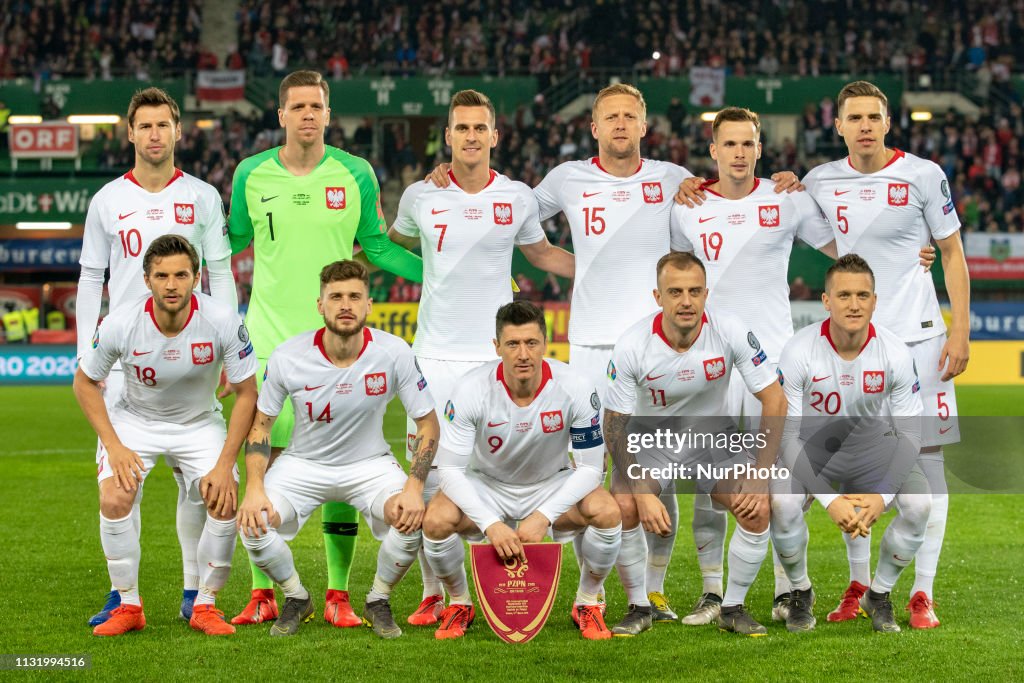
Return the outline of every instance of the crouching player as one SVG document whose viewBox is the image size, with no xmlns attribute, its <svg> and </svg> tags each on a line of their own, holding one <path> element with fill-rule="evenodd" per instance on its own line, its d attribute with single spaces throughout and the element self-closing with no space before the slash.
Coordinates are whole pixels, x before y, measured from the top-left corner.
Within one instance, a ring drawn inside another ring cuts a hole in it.
<svg viewBox="0 0 1024 683">
<path fill-rule="evenodd" d="M 450 422 L 437 464 L 442 490 L 430 501 L 424 521 L 424 545 L 428 562 L 448 592 L 451 602 L 441 615 L 436 639 L 460 638 L 475 618 L 464 563 L 464 547 L 460 536 L 486 536 L 503 560 L 517 557 L 525 562 L 523 543 L 540 542 L 549 533 L 556 541 L 567 542 L 582 531 L 582 570 L 575 600 L 574 616 L 585 639 L 610 639 L 597 597 L 620 549 L 620 515 L 610 494 L 602 488 L 604 444 L 599 423 L 599 395 L 565 364 L 546 357 L 546 328 L 543 310 L 527 302 L 512 302 L 497 311 L 495 344 L 500 359 L 465 373 L 445 408 L 445 418 Z M 571 440 L 575 469 L 570 468 L 566 452 Z"/>
<path fill-rule="evenodd" d="M 423 487 L 433 461 L 439 430 L 433 404 L 408 343 L 393 335 L 364 326 L 371 308 L 366 267 L 354 261 L 342 260 L 325 266 L 320 273 L 320 296 L 316 302 L 325 327 L 298 335 L 280 345 L 271 355 L 246 447 L 247 489 L 236 520 L 252 562 L 280 586 L 287 600 L 269 635 L 289 636 L 313 616 L 314 605 L 296 570 L 288 543 L 323 502 L 344 501 L 361 512 L 381 544 L 374 583 L 366 599 L 363 620 L 383 639 L 402 635 L 392 616 L 389 596 L 415 559 L 421 545 L 421 525 L 424 512 Z M 389 449 L 382 430 L 386 406 L 396 393 L 417 427 L 413 460 L 408 478 Z M 285 401 L 291 399 L 296 419 L 292 441 L 270 468 L 271 428 Z"/>
<path fill-rule="evenodd" d="M 704 311 L 707 294 L 705 267 L 692 253 L 672 252 L 658 260 L 655 298 L 662 311 L 647 316 L 626 331 L 615 346 L 607 372 L 611 381 L 606 397 L 604 427 L 613 461 L 613 494 L 622 514 L 622 546 L 617 567 L 629 604 L 627 615 L 611 631 L 617 636 L 635 636 L 651 627 L 653 615 L 646 587 L 646 532 L 667 535 L 672 531 L 672 520 L 659 497 L 674 477 L 659 474 L 666 471 L 697 477 L 715 503 L 731 511 L 738 524 L 729 547 L 729 573 L 718 622 L 721 629 L 753 636 L 764 635 L 766 631 L 742 605 L 767 551 L 770 510 L 767 479 L 758 478 L 758 472 L 770 472 L 777 453 L 786 400 L 756 336 L 735 317 L 724 313 Z M 724 449 L 707 447 L 706 435 L 716 444 L 719 436 L 738 437 L 734 420 L 728 418 L 727 403 L 730 372 L 735 368 L 762 406 L 761 433 L 749 436 L 748 446 Z M 634 416 L 667 424 L 678 437 L 701 432 L 701 442 L 691 439 L 677 451 L 653 450 L 631 453 L 626 443 L 638 434 L 642 420 L 630 421 Z M 756 443 L 759 447 L 755 461 L 745 452 Z M 716 469 L 726 470 L 725 476 L 712 473 Z"/>
<path fill-rule="evenodd" d="M 189 498 L 206 502 L 208 513 L 198 546 L 200 588 L 190 622 L 193 629 L 212 635 L 232 634 L 235 630 L 215 607 L 215 594 L 226 584 L 237 539 L 233 522 L 237 493 L 237 454 L 253 417 L 256 401 L 256 359 L 245 328 L 234 309 L 193 290 L 199 285 L 199 257 L 186 238 L 172 233 L 153 240 L 143 259 L 144 280 L 152 296 L 139 306 L 121 308 L 103 321 L 74 378 L 74 390 L 79 404 L 100 439 L 102 449 L 98 474 L 100 494 L 100 534 L 112 584 L 120 594 L 120 606 L 113 610 L 109 619 L 93 629 L 94 636 L 113 636 L 144 628 L 145 620 L 138 584 L 141 547 L 131 517 L 133 503 L 160 455 L 183 473 Z M 125 369 L 124 392 L 108 413 L 99 385 L 119 360 Z M 237 398 L 227 430 L 215 394 L 223 364 L 229 381 L 237 388 Z"/>
<path fill-rule="evenodd" d="M 786 623 L 790 632 L 814 629 L 814 595 L 807 571 L 808 532 L 803 512 L 812 495 L 825 508 L 833 521 L 851 537 L 867 536 L 882 512 L 894 505 L 898 514 L 883 535 L 876 573 L 859 605 L 871 616 L 875 631 L 898 632 L 889 595 L 901 572 L 914 557 L 923 542 L 931 506 L 930 491 L 922 470 L 915 464 L 920 446 L 922 405 L 916 368 L 906 344 L 891 332 L 870 323 L 876 304 L 873 273 L 867 263 L 855 254 L 845 255 L 827 271 L 823 302 L 831 317 L 799 331 L 784 348 L 778 369 L 789 405 L 781 457 L 794 476 L 788 481 L 773 482 L 771 536 L 793 588 Z M 839 482 L 844 496 L 833 490 L 832 481 Z"/>
</svg>

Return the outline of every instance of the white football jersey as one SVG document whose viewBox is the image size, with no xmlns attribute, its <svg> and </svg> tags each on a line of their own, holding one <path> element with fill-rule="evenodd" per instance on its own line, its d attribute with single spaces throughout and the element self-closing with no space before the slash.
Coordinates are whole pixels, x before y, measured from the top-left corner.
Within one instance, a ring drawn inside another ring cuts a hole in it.
<svg viewBox="0 0 1024 683">
<path fill-rule="evenodd" d="M 714 309 L 734 314 L 750 327 L 761 342 L 771 362 L 777 362 L 783 346 L 793 334 L 787 275 L 793 243 L 796 238 L 819 249 L 833 240 L 832 230 L 812 198 L 805 192 L 775 194 L 771 180 L 756 179 L 752 192 L 742 199 L 729 200 L 708 187 L 704 205 L 692 208 L 676 204 L 672 210 L 672 230 L 677 232 L 681 250 L 693 252 L 705 265 L 709 292 L 708 305 Z"/>
<path fill-rule="evenodd" d="M 259 410 L 268 416 L 278 416 L 286 399 L 291 399 L 296 421 L 291 440 L 283 453 L 332 465 L 342 465 L 391 453 L 383 432 L 383 418 L 388 403 L 397 393 L 409 417 L 420 418 L 433 411 L 433 402 L 409 345 L 400 338 L 378 329 L 366 327 L 363 332 L 363 347 L 356 361 L 348 368 L 339 368 L 329 360 L 323 345 L 324 328 L 300 334 L 279 345 L 270 356 L 257 405 Z"/>
<path fill-rule="evenodd" d="M 944 173 L 936 163 L 896 150 L 893 159 L 882 169 L 869 175 L 854 169 L 848 158 L 821 165 L 812 170 L 803 181 L 833 227 L 839 256 L 854 252 L 866 260 L 874 272 L 879 300 L 873 319 L 908 343 L 942 335 L 945 330 L 931 274 L 919 264 L 919 251 L 933 239 L 941 240 L 957 232 L 960 226 Z"/>
<path fill-rule="evenodd" d="M 838 355 L 830 333 L 830 319 L 799 330 L 784 349 L 777 369 L 788 401 L 787 417 L 855 417 L 860 419 L 845 424 L 855 425 L 851 434 L 842 441 L 845 451 L 860 446 L 869 447 L 893 429 L 892 417 L 913 417 L 922 415 L 923 407 L 919 393 L 920 387 L 913 359 L 905 343 L 888 330 L 880 326 L 870 325 L 867 341 L 856 358 L 848 361 Z M 826 423 L 821 420 L 804 420 L 801 424 L 800 438 L 809 439 Z"/>
<path fill-rule="evenodd" d="M 623 414 L 642 416 L 726 416 L 730 373 L 737 368 L 750 392 L 756 394 L 773 383 L 776 378 L 755 335 L 739 318 L 724 312 L 705 310 L 699 336 L 686 352 L 680 353 L 666 339 L 662 326 L 662 312 L 650 315 L 631 326 L 615 346 L 607 374 L 611 381 L 606 393 L 605 402 L 608 409 Z"/>
<path fill-rule="evenodd" d="M 534 190 L 540 209 L 540 220 L 545 220 L 560 211 L 564 212 L 571 228 L 575 268 L 568 336 L 569 342 L 578 345 L 612 345 L 632 323 L 657 308 L 651 292 L 656 288 L 656 265 L 659 259 L 671 250 L 682 250 L 671 238 L 670 217 L 674 197 L 681 182 L 693 174 L 683 168 L 667 162 L 644 159 L 634 175 L 622 179 L 606 172 L 595 157 L 589 160 L 565 162 L 552 170 Z"/>
<path fill-rule="evenodd" d="M 123 306 L 106 317 L 96 331 L 89 351 L 83 356 L 80 366 L 84 374 L 97 381 L 105 379 L 117 360 L 124 366 L 125 390 L 115 406 L 146 419 L 180 424 L 203 418 L 222 409 L 215 397 L 223 363 L 229 382 L 238 383 L 256 374 L 258 365 L 248 333 L 237 312 L 203 293 L 193 293 L 190 316 L 184 328 L 174 337 L 166 337 L 157 326 L 152 298 L 133 306 Z"/>
<path fill-rule="evenodd" d="M 524 407 L 513 402 L 504 378 L 502 361 L 499 359 L 468 372 L 461 378 L 452 398 L 446 405 L 444 419 L 450 423 L 445 433 L 444 451 L 460 456 L 470 455 L 468 469 L 507 484 L 524 485 L 545 482 L 570 465 L 566 454 L 571 446 L 575 456 L 583 461 L 584 452 L 591 448 L 598 461 L 588 463 L 600 471 L 604 450 L 598 415 L 601 405 L 595 388 L 589 386 L 563 362 L 548 358 L 543 360 L 542 381 L 532 402 Z M 439 458 L 438 467 L 445 463 Z"/>
<path fill-rule="evenodd" d="M 527 185 L 491 171 L 491 181 L 482 191 L 471 195 L 461 189 L 450 174 L 452 182 L 447 188 L 439 188 L 428 182 L 418 182 L 405 189 L 393 227 L 401 234 L 421 239 L 423 260 L 423 287 L 413 349 L 418 357 L 450 360 L 481 361 L 494 359 L 495 314 L 500 306 L 512 301 L 511 270 L 514 245 L 536 243 L 546 238 L 539 222 L 536 200 Z"/>
<path fill-rule="evenodd" d="M 108 285 L 110 311 L 116 311 L 123 305 L 130 306 L 149 297 L 143 278 L 142 260 L 153 239 L 168 234 L 184 235 L 196 250 L 200 258 L 213 261 L 231 257 L 231 251 L 222 201 L 219 192 L 210 185 L 178 169 L 163 190 L 155 193 L 145 190 L 135 179 L 131 171 L 105 185 L 92 198 L 86 217 L 80 263 L 84 267 L 111 270 Z"/>
</svg>

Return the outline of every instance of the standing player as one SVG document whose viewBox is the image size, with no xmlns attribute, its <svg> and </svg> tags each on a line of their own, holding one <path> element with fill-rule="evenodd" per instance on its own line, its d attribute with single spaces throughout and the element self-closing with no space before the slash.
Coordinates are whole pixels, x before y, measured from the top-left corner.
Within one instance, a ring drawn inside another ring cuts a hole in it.
<svg viewBox="0 0 1024 683">
<path fill-rule="evenodd" d="M 299 70 L 284 78 L 279 88 L 279 122 L 285 130 L 285 144 L 243 160 L 235 171 L 229 229 L 232 248 L 237 253 L 253 241 L 255 257 L 252 294 L 247 319 L 264 369 L 270 353 L 284 340 L 321 325 L 312 308 L 295 304 L 316 298 L 316 283 L 295 273 L 318 272 L 323 266 L 336 260 L 351 258 L 355 238 L 373 263 L 414 281 L 421 280 L 421 259 L 389 241 L 379 202 L 379 189 L 373 170 L 365 160 L 324 144 L 324 134 L 330 119 L 329 86 L 319 73 Z M 324 618 L 338 627 L 353 627 L 361 623 L 350 607 L 347 587 L 358 527 L 358 514 L 352 506 L 332 502 L 324 507 L 322 516 L 329 577 Z M 271 581 L 254 566 L 252 600 L 231 623 L 259 623 L 278 614 Z M 272 443 L 275 453 L 288 444 L 294 420 L 289 403 L 285 405 L 273 428 Z"/>
<path fill-rule="evenodd" d="M 256 362 L 248 335 L 235 310 L 193 291 L 199 280 L 199 257 L 184 236 L 167 234 L 152 241 L 143 258 L 144 281 L 152 298 L 109 314 L 93 337 L 92 350 L 84 356 L 73 383 L 77 400 L 101 442 L 98 474 L 100 498 L 100 533 L 111 581 L 119 595 L 119 605 L 92 633 L 99 636 L 120 635 L 146 626 L 138 584 L 141 548 L 131 512 L 146 477 L 161 455 L 183 474 L 189 499 L 206 503 L 208 512 L 197 548 L 200 576 L 199 593 L 189 622 L 192 628 L 214 636 L 235 633 L 214 605 L 216 593 L 227 583 L 236 537 L 233 519 L 237 492 L 236 456 L 254 413 L 257 393 L 255 380 Z M 227 432 L 215 392 L 223 365 L 238 394 Z M 108 411 L 100 387 L 118 360 L 127 369 L 124 391 Z"/>
<path fill-rule="evenodd" d="M 388 596 L 414 561 L 421 544 L 420 527 L 424 513 L 423 490 L 436 447 L 439 429 L 428 390 L 407 344 L 400 338 L 364 325 L 371 308 L 367 269 L 357 261 L 343 260 L 325 266 L 320 273 L 320 295 L 316 305 L 324 326 L 289 339 L 272 353 L 246 448 L 247 487 L 237 522 L 252 562 L 280 585 L 287 601 L 270 632 L 272 636 L 292 635 L 313 616 L 313 600 L 300 581 L 286 540 L 291 540 L 317 508 L 327 501 L 342 500 L 357 508 L 369 522 L 375 537 L 382 541 L 372 588 L 367 596 L 363 619 L 384 639 L 402 635 L 392 616 Z M 388 402 L 397 394 L 418 425 L 409 478 L 389 450 L 383 434 L 383 419 Z M 292 442 L 269 468 L 272 425 L 286 403 L 291 403 L 298 417 Z"/>
<path fill-rule="evenodd" d="M 109 303 L 110 312 L 131 309 L 149 296 L 142 274 L 141 259 L 155 238 L 171 233 L 185 236 L 207 264 L 212 297 L 237 311 L 237 294 L 230 266 L 230 246 L 226 237 L 224 211 L 218 191 L 210 185 L 174 167 L 174 146 L 181 136 L 180 113 L 176 101 L 160 88 L 148 88 L 135 92 L 128 106 L 128 138 L 135 148 L 135 166 L 124 175 L 104 186 L 91 200 L 85 223 L 77 301 L 78 359 L 84 358 L 100 317 L 105 268 L 110 268 Z M 176 514 L 178 536 L 182 551 L 184 582 L 181 616 L 190 619 L 199 584 L 200 569 L 197 565 L 197 548 L 207 516 L 201 501 L 188 499 L 183 472 L 173 471 L 179 490 Z M 121 364 L 116 362 L 103 384 L 104 397 L 109 411 L 120 397 L 125 383 Z M 102 624 L 119 604 L 119 592 L 111 589 L 102 610 L 88 620 L 91 626 Z M 136 535 L 140 534 L 139 494 L 131 512 Z M 97 448 L 97 462 L 103 448 Z"/>
<path fill-rule="evenodd" d="M 875 85 L 860 80 L 846 85 L 839 93 L 836 126 L 848 146 L 849 157 L 814 168 L 804 181 L 834 229 L 839 254 L 858 253 L 870 264 L 877 278 L 879 301 L 876 320 L 908 344 L 920 374 L 924 412 L 921 460 L 933 497 L 927 535 L 916 560 L 916 576 L 909 605 L 911 628 L 933 628 L 939 625 L 933 609 L 933 584 L 944 534 L 948 507 L 943 466 L 942 445 L 960 441 L 953 378 L 965 370 L 969 356 L 969 278 L 959 231 L 960 226 L 945 175 L 936 163 L 885 146 L 884 139 L 890 127 L 886 96 Z M 829 615 L 830 622 L 852 619 L 858 615 L 858 599 L 864 594 L 869 579 L 870 539 L 847 537 L 851 582 L 838 608 Z M 940 252 L 953 317 L 948 338 L 931 276 L 916 266 L 912 255 L 934 238 Z"/>
<path fill-rule="evenodd" d="M 495 348 L 501 358 L 465 373 L 447 404 L 444 415 L 451 424 L 446 431 L 438 467 L 443 490 L 432 499 L 424 519 L 424 546 L 433 571 L 443 580 L 451 599 L 434 637 L 441 639 L 461 637 L 475 618 L 464 563 L 464 547 L 459 535 L 486 536 L 503 560 L 526 559 L 522 544 L 540 542 L 549 532 L 556 541 L 582 534 L 583 566 L 573 609 L 584 639 L 610 639 L 598 601 L 599 593 L 619 551 L 621 532 L 619 512 L 610 494 L 603 487 L 604 446 L 598 415 L 600 404 L 596 390 L 564 364 L 546 357 L 546 332 L 543 311 L 529 302 L 516 302 L 504 305 L 497 311 Z M 571 469 L 564 456 L 570 441 L 577 468 Z"/>
<path fill-rule="evenodd" d="M 707 270 L 710 306 L 736 315 L 751 328 L 750 345 L 755 353 L 763 347 L 768 353 L 764 362 L 774 371 L 780 351 L 793 333 L 787 276 L 794 239 L 799 239 L 835 259 L 836 249 L 832 231 L 812 198 L 804 192 L 776 195 L 765 180 L 755 177 L 756 164 L 761 155 L 760 118 L 748 109 L 728 107 L 718 112 L 712 125 L 711 157 L 717 163 L 718 179 L 701 187 L 708 194 L 697 209 L 676 204 L 672 211 L 673 230 L 678 230 L 678 249 L 695 253 Z M 717 619 L 723 595 L 723 557 L 728 515 L 714 507 L 709 495 L 698 493 L 694 498 L 693 535 L 703 582 L 702 594 L 691 613 L 681 619 L 686 625 L 706 625 Z M 729 396 L 725 415 L 744 419 L 745 430 L 756 432 L 760 415 L 760 404 L 748 390 L 740 372 L 733 371 L 729 384 Z M 790 588 L 782 570 L 776 572 L 776 616 Z"/>
<path fill-rule="evenodd" d="M 442 188 L 427 182 L 417 182 L 405 190 L 389 238 L 411 249 L 421 246 L 423 257 L 423 292 L 420 303 L 419 323 L 413 348 L 440 415 L 462 374 L 494 358 L 492 339 L 494 312 L 512 300 L 511 268 L 514 246 L 518 246 L 532 265 L 570 279 L 574 273 L 574 255 L 550 244 L 540 225 L 536 200 L 529 187 L 490 169 L 490 153 L 498 141 L 493 104 L 484 94 L 468 89 L 453 95 L 445 138 L 452 151 L 449 186 Z M 440 583 L 425 572 L 423 602 L 408 622 L 417 625 L 435 624 L 444 606 Z M 437 486 L 433 480 L 427 489 L 428 500 Z M 413 425 L 409 419 L 410 438 Z"/>
<path fill-rule="evenodd" d="M 875 631 L 899 632 L 889 595 L 899 576 L 923 542 L 931 505 L 924 474 L 915 466 L 920 448 L 920 418 L 923 410 L 914 360 L 906 345 L 895 335 L 870 323 L 876 304 L 873 273 L 867 263 L 855 254 L 846 254 L 828 269 L 822 300 L 831 317 L 800 330 L 784 348 L 778 367 L 789 406 L 781 458 L 794 474 L 793 480 L 773 482 L 771 536 L 793 587 L 786 621 L 788 630 L 797 632 L 814 629 L 814 594 L 807 572 L 807 529 L 804 517 L 805 504 L 812 494 L 842 530 L 858 537 L 868 535 L 871 526 L 893 503 L 899 513 L 883 534 L 875 577 L 859 603 L 871 617 Z M 841 482 L 844 496 L 832 488 L 832 481 Z"/>
<path fill-rule="evenodd" d="M 607 372 L 612 381 L 607 394 L 604 426 L 614 464 L 613 491 L 622 513 L 622 547 L 617 564 L 630 609 L 612 633 L 631 637 L 651 627 L 652 608 L 640 602 L 647 597 L 645 567 L 647 552 L 644 530 L 663 535 L 673 524 L 659 496 L 666 484 L 664 476 L 649 489 L 635 489 L 626 442 L 627 425 L 632 415 L 675 420 L 671 424 L 680 433 L 680 418 L 698 418 L 692 426 L 701 431 L 734 432 L 736 426 L 725 416 L 730 372 L 738 369 L 749 391 L 761 402 L 763 416 L 756 465 L 765 469 L 774 463 L 781 434 L 781 420 L 768 420 L 785 416 L 785 398 L 773 372 L 768 367 L 765 350 L 751 343 L 751 329 L 729 313 L 705 311 L 707 292 L 704 264 L 692 254 L 672 252 L 659 259 L 654 297 L 661 309 L 630 327 L 615 346 Z M 721 629 L 754 636 L 767 632 L 745 609 L 743 601 L 768 549 L 769 506 L 767 481 L 745 477 L 718 481 L 711 492 L 714 500 L 731 511 L 738 523 L 729 548 L 729 576 L 718 621 Z"/>
</svg>

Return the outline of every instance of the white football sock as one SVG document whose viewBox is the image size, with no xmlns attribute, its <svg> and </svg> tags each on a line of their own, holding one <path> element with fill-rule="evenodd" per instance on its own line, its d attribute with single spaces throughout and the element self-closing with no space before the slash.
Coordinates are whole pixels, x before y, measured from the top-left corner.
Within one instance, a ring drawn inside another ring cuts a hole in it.
<svg viewBox="0 0 1024 683">
<path fill-rule="evenodd" d="M 620 552 L 622 529 L 621 524 L 612 528 L 604 529 L 588 526 L 581 537 L 583 563 L 575 601 L 575 604 L 594 605 L 598 604 L 598 597 L 606 578 L 614 566 Z"/>
<path fill-rule="evenodd" d="M 698 493 L 694 498 L 694 511 L 692 528 L 703 585 L 702 593 L 713 593 L 720 596 L 723 594 L 723 579 L 724 545 L 728 524 L 728 516 L 726 511 L 714 509 L 710 495 Z"/>
<path fill-rule="evenodd" d="M 774 592 L 775 597 L 791 592 L 793 588 L 786 571 L 782 563 L 777 549 L 773 542 L 771 545 L 775 591 Z"/>
<path fill-rule="evenodd" d="M 286 598 L 295 598 L 301 600 L 306 600 L 310 597 L 308 591 L 303 585 L 297 572 L 294 572 L 289 578 L 279 584 Z"/>
<path fill-rule="evenodd" d="M 198 546 L 206 521 L 207 512 L 205 506 L 202 502 L 196 503 L 188 499 L 186 484 L 183 473 L 173 472 L 174 479 L 178 485 L 178 495 L 176 507 L 176 528 L 182 555 L 183 577 L 183 588 L 187 590 L 196 590 L 199 586 L 201 565 L 198 561 Z"/>
<path fill-rule="evenodd" d="M 804 495 L 781 494 L 771 496 L 772 513 L 770 533 L 774 556 L 780 564 L 784 575 L 788 577 L 786 581 L 787 590 L 779 592 L 779 581 L 776 575 L 776 597 L 794 588 L 804 590 L 810 588 L 811 584 L 807 575 L 807 547 L 809 535 L 804 516 L 803 507 Z"/>
<path fill-rule="evenodd" d="M 572 540 L 575 558 L 578 566 L 581 572 L 583 567 L 583 534 L 576 534 Z"/>
<path fill-rule="evenodd" d="M 743 604 L 747 593 L 755 579 L 768 550 L 769 530 L 759 533 L 747 531 L 737 524 L 729 546 L 729 570 L 726 590 L 723 599 L 723 607 Z"/>
<path fill-rule="evenodd" d="M 379 600 L 388 600 L 393 589 L 403 578 L 414 561 L 422 544 L 422 535 L 419 530 L 411 534 L 403 534 L 391 526 L 382 543 L 377 558 L 377 571 L 374 578 L 372 590 L 367 595 L 367 602 Z"/>
<path fill-rule="evenodd" d="M 628 604 L 640 606 L 650 606 L 646 588 L 646 565 L 647 551 L 645 533 L 643 527 L 639 525 L 632 529 L 621 531 L 621 548 L 616 564 L 621 583 L 626 593 Z"/>
<path fill-rule="evenodd" d="M 214 604 L 217 592 L 226 585 L 230 573 L 237 536 L 235 519 L 221 520 L 208 516 L 204 530 L 197 549 L 199 564 L 201 568 L 200 587 L 195 604 Z"/>
<path fill-rule="evenodd" d="M 418 562 L 420 567 L 423 591 L 422 592 L 422 599 L 436 595 L 444 596 L 442 585 L 440 581 L 430 566 L 426 558 L 425 551 L 422 546 L 418 552 Z"/>
<path fill-rule="evenodd" d="M 426 558 L 433 572 L 442 582 L 450 597 L 449 604 L 472 605 L 464 561 L 464 547 L 460 537 L 456 534 L 452 534 L 446 538 L 436 541 L 423 536 L 423 547 Z"/>
<path fill-rule="evenodd" d="M 929 513 L 931 498 L 927 495 L 897 495 L 897 506 L 899 513 L 884 533 L 880 544 L 879 558 L 871 589 L 877 592 L 884 593 L 891 591 L 901 573 L 919 551 L 925 538 L 926 529 L 930 522 Z"/>
<path fill-rule="evenodd" d="M 121 594 L 121 604 L 132 605 L 141 605 L 138 587 L 138 579 L 141 551 L 138 537 L 130 514 L 120 519 L 109 519 L 100 514 L 100 537 L 107 563 L 112 586 Z"/>
<path fill-rule="evenodd" d="M 673 487 L 669 491 L 661 493 L 660 500 L 665 506 L 671 522 L 672 528 L 668 537 L 650 533 L 646 534 L 648 553 L 646 568 L 646 576 L 647 592 L 653 592 L 664 593 L 664 583 L 677 534 L 679 516 L 678 501 Z"/>
<path fill-rule="evenodd" d="M 308 597 L 308 593 L 299 581 L 292 554 L 288 545 L 275 529 L 269 526 L 269 521 L 267 532 L 260 537 L 242 536 L 242 542 L 248 553 L 251 561 L 276 583 L 280 585 L 286 596 L 304 599 Z"/>
<path fill-rule="evenodd" d="M 871 575 L 870 571 L 871 539 L 870 535 L 853 538 L 847 533 L 842 533 L 846 544 L 851 582 L 857 582 L 865 586 L 870 585 Z"/>
<path fill-rule="evenodd" d="M 944 493 L 932 493 L 931 510 L 924 539 L 915 561 L 915 581 L 910 595 L 922 590 L 930 600 L 932 597 L 934 580 L 936 575 L 947 521 L 949 498 L 945 490 L 942 454 L 940 450 L 937 454 L 929 454 L 937 457 L 921 458 L 919 462 L 924 471 L 933 491 L 940 489 Z"/>
</svg>

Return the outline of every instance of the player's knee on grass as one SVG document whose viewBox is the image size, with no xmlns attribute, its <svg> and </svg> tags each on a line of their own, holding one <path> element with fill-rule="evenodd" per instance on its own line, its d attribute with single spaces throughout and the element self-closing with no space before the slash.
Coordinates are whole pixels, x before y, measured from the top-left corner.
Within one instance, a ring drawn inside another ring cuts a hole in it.
<svg viewBox="0 0 1024 683">
<path fill-rule="evenodd" d="M 117 486 L 113 476 L 100 482 L 99 501 L 101 514 L 108 519 L 121 519 L 131 514 L 136 495 L 140 494 L 142 488 L 141 483 L 136 491 L 128 491 Z"/>
<path fill-rule="evenodd" d="M 621 520 L 624 529 L 632 529 L 639 525 L 639 517 L 635 499 L 632 494 L 614 494 L 614 499 L 620 512 Z"/>
<path fill-rule="evenodd" d="M 432 540 L 442 540 L 457 532 L 459 523 L 464 515 L 453 502 L 442 492 L 438 492 L 431 500 L 426 509 L 422 527 L 424 536 Z"/>
<path fill-rule="evenodd" d="M 615 500 L 610 493 L 603 488 L 597 488 L 582 499 L 576 507 L 581 514 L 586 525 L 602 529 L 608 529 L 618 526 L 623 520 L 622 514 Z"/>
</svg>

